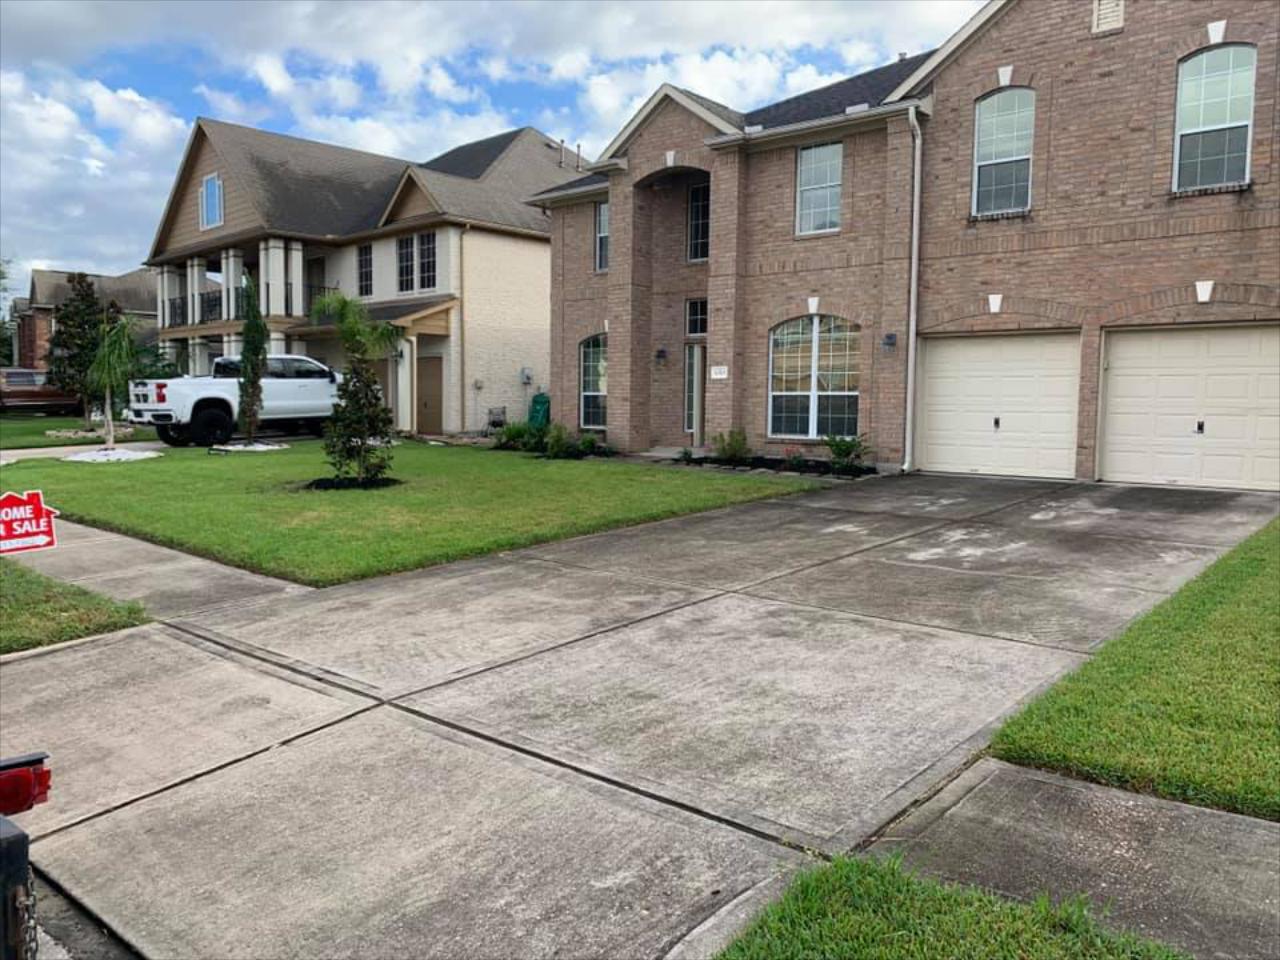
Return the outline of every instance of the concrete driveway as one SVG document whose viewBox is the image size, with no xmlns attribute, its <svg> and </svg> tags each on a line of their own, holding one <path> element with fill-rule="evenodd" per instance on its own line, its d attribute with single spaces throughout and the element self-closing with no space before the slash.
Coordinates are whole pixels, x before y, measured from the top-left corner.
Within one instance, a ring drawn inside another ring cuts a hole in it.
<svg viewBox="0 0 1280 960">
<path fill-rule="evenodd" d="M 1277 513 L 1276 496 L 916 475 L 867 481 L 781 501 L 748 505 L 418 572 L 306 593 L 270 592 L 81 645 L 9 659 L 0 671 L 0 754 L 43 748 L 54 756 L 54 800 L 25 817 L 38 867 L 142 952 L 157 956 L 655 956 L 711 953 L 807 856 L 851 849 L 966 763 L 1006 714 L 1088 656 L 1088 652 Z"/>
</svg>

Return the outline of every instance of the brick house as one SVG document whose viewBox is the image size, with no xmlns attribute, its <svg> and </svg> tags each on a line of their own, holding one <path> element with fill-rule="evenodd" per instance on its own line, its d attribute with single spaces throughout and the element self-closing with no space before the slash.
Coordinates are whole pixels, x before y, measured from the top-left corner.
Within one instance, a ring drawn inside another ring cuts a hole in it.
<svg viewBox="0 0 1280 960">
<path fill-rule="evenodd" d="M 69 278 L 74 271 L 35 269 L 31 274 L 28 297 L 14 299 L 10 305 L 14 365 L 21 368 L 43 370 L 48 368 L 49 343 L 54 329 L 54 312 L 71 294 Z M 123 311 L 139 318 L 145 324 L 155 320 L 155 305 L 153 281 L 149 270 L 142 268 L 117 276 L 85 274 L 93 283 L 98 298 L 104 304 L 114 301 Z"/>
<path fill-rule="evenodd" d="M 312 301 L 335 289 L 366 304 L 370 316 L 401 328 L 399 347 L 379 374 L 398 429 L 428 434 L 483 429 L 489 408 L 507 407 L 512 418 L 521 417 L 534 391 L 548 379 L 549 219 L 522 201 L 533 192 L 581 175 L 565 160 L 563 146 L 528 126 L 464 145 L 419 163 L 200 118 L 196 123 L 159 225 L 147 265 L 154 269 L 153 292 L 160 344 L 191 375 L 207 374 L 216 356 L 239 353 L 247 276 L 255 282 L 260 309 L 270 330 L 270 353 L 303 353 L 339 368 L 345 360 L 334 325 L 311 318 Z"/>
<path fill-rule="evenodd" d="M 1273 489 L 1280 487 L 1280 205 L 1277 82 L 1280 6 L 1256 0 L 991 0 L 941 48 L 745 114 L 670 85 L 659 89 L 581 178 L 531 198 L 552 212 L 552 376 L 555 418 L 606 433 L 623 449 L 694 445 L 739 426 L 757 451 L 801 447 L 820 453 L 824 434 L 865 434 L 882 471 L 912 469 Z"/>
</svg>

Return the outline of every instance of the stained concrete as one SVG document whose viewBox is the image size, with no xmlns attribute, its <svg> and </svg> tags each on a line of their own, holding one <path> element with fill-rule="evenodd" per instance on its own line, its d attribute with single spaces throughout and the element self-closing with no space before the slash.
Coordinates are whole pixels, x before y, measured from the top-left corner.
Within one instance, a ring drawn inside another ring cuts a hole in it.
<svg viewBox="0 0 1280 960">
<path fill-rule="evenodd" d="M 39 835 L 269 746 L 282 739 L 348 715 L 367 702 L 303 677 L 277 671 L 210 646 L 185 640 L 165 626 L 147 625 L 68 647 L 0 661 L 0 699 L 4 716 L 0 728 L 0 757 L 42 750 L 50 754 L 53 786 L 50 801 L 14 818 L 28 833 Z"/>
<path fill-rule="evenodd" d="M 980 762 L 892 828 L 870 850 L 878 856 L 901 851 L 909 865 L 947 880 L 978 885 L 1027 900 L 1047 892 L 1056 900 L 1086 892 L 1099 909 L 1110 908 L 1105 923 L 1151 936 L 1201 957 L 1259 958 L 1280 956 L 1280 824 L 1214 811 L 1077 781 L 988 759 Z"/>
<path fill-rule="evenodd" d="M 731 595 L 403 700 L 408 706 L 679 800 L 795 842 L 835 851 L 849 847 L 875 825 L 890 798 L 904 790 L 940 759 L 976 735 L 1031 692 L 1081 661 L 1067 652 L 884 623 Z"/>
<path fill-rule="evenodd" d="M 1280 494 L 1167 487 L 1139 487 L 1102 484 L 1082 484 L 1036 500 L 1013 506 L 985 517 L 988 522 L 1046 530 L 1064 530 L 1101 536 L 1131 537 L 1230 547 L 1267 523 L 1280 511 Z"/>
<path fill-rule="evenodd" d="M 34 860 L 145 955 L 227 958 L 657 956 L 738 895 L 801 861 L 799 854 L 714 823 L 383 707 L 33 845 Z"/>
<path fill-rule="evenodd" d="M 305 669 L 321 670 L 326 677 L 381 696 L 397 695 L 687 603 L 707 595 L 705 591 L 572 569 L 534 560 L 516 563 L 492 558 L 320 591 L 303 597 L 245 607 L 227 607 L 201 615 L 190 624 L 208 634 Z"/>
<path fill-rule="evenodd" d="M 57 524 L 59 545 L 53 549 L 14 555 L 17 561 L 40 573 L 80 585 L 120 601 L 140 600 L 152 616 L 163 619 L 230 602 L 237 603 L 257 597 L 277 597 L 310 592 L 310 588 L 279 579 L 267 577 L 143 541 L 60 520 Z"/>
<path fill-rule="evenodd" d="M 1126 623 L 1161 600 L 1160 594 L 1125 587 L 1104 585 L 1082 577 L 1044 579 L 953 570 L 942 567 L 925 568 L 877 559 L 874 552 L 836 561 L 803 573 L 775 580 L 751 589 L 754 595 L 983 635 L 1085 652 L 1119 631 Z"/>
<path fill-rule="evenodd" d="M 1064 482 L 1005 478 L 913 474 L 904 476 L 874 477 L 796 498 L 795 502 L 822 508 L 927 517 L 937 519 L 965 519 L 1013 504 L 1028 498 L 1071 489 L 1072 485 Z"/>
<path fill-rule="evenodd" d="M 749 505 L 532 548 L 528 554 L 588 568 L 659 578 L 705 587 L 731 589 L 860 550 L 925 529 L 941 521 L 935 519 L 866 514 L 851 515 L 848 511 L 820 509 L 787 500 Z"/>
</svg>

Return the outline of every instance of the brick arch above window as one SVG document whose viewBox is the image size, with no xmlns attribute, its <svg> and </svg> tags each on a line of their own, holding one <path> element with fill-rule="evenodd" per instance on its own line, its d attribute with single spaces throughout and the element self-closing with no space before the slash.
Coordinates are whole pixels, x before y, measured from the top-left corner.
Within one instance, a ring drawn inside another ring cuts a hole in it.
<svg viewBox="0 0 1280 960">
<path fill-rule="evenodd" d="M 1209 300 L 1204 303 L 1199 302 L 1195 282 L 1166 287 L 1101 305 L 1093 311 L 1102 325 L 1119 324 L 1149 315 L 1159 313 L 1167 316 L 1170 311 L 1191 309 L 1208 319 L 1226 314 L 1232 319 L 1273 319 L 1280 308 L 1280 286 L 1247 283 L 1215 282 Z"/>
<path fill-rule="evenodd" d="M 1015 294 L 1006 294 L 1001 297 L 999 312 L 992 312 L 988 294 L 953 299 L 933 308 L 926 308 L 921 315 L 919 328 L 921 333 L 960 332 L 976 329 L 1064 329 L 1083 326 L 1089 312 L 1088 306 Z"/>
</svg>

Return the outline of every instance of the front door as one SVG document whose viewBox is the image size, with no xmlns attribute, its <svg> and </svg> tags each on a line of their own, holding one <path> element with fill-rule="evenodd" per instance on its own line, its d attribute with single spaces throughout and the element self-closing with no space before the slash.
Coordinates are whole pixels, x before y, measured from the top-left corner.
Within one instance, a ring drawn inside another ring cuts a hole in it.
<svg viewBox="0 0 1280 960">
<path fill-rule="evenodd" d="M 418 362 L 418 403 L 417 432 L 427 434 L 443 434 L 443 398 L 442 357 L 419 357 Z"/>
</svg>

